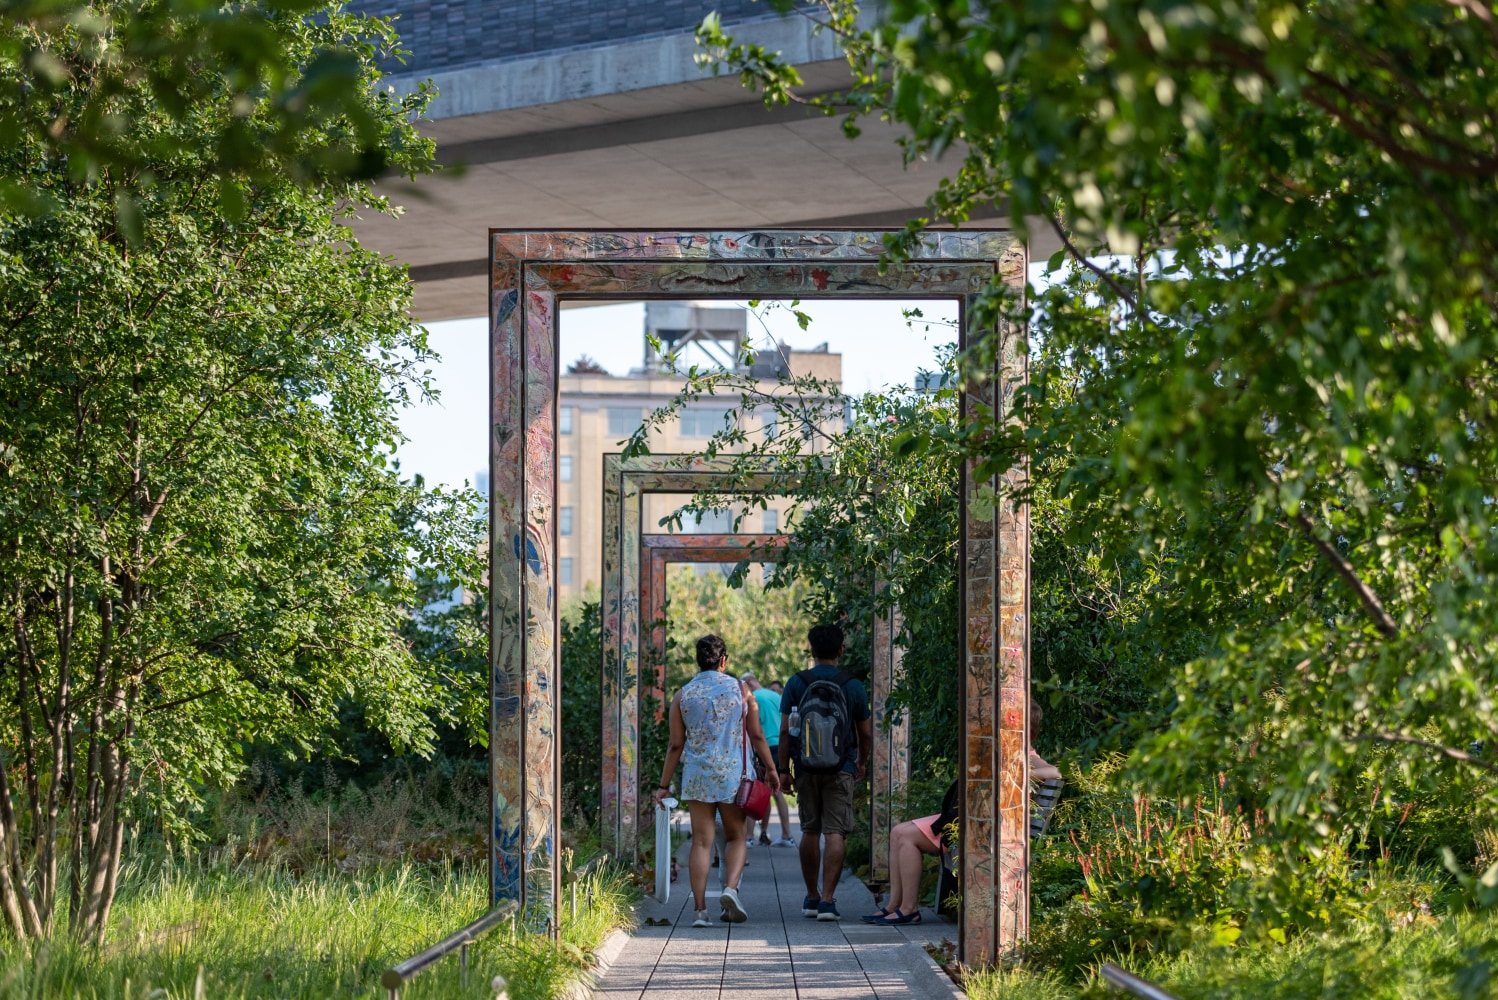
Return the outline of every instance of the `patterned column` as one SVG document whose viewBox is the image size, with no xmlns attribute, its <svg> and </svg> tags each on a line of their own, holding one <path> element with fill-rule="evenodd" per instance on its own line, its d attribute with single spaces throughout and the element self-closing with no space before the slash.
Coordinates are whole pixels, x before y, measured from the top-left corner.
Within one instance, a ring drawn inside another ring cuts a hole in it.
<svg viewBox="0 0 1498 1000">
<path fill-rule="evenodd" d="M 600 835 L 606 850 L 614 857 L 620 857 L 619 781 L 620 753 L 620 667 L 621 593 L 619 575 L 621 570 L 620 549 L 620 528 L 623 478 L 621 457 L 615 454 L 604 455 L 604 492 L 602 526 L 603 538 L 603 563 L 600 616 L 601 638 L 600 693 L 601 719 L 601 777 L 599 819 Z"/>
<path fill-rule="evenodd" d="M 495 415 L 491 432 L 491 530 L 490 571 L 491 631 L 490 744 L 491 766 L 491 900 L 522 899 L 523 839 L 521 807 L 524 799 L 522 745 L 524 675 L 523 652 L 522 559 L 518 558 L 523 524 L 523 436 L 521 372 L 523 368 L 522 312 L 519 308 L 520 264 L 503 262 L 495 264 L 491 327 L 491 391 Z"/>
<path fill-rule="evenodd" d="M 960 548 L 962 562 L 962 618 L 964 627 L 962 707 L 966 735 L 960 746 L 960 773 L 962 805 L 959 883 L 963 902 L 960 931 L 962 958 L 967 965 L 990 964 L 997 955 L 995 862 L 996 854 L 997 770 L 994 637 L 995 543 L 993 518 L 978 490 L 993 483 L 975 479 L 973 462 L 965 464 L 961 487 L 963 533 Z M 968 413 L 985 406 L 986 398 L 969 393 L 963 400 Z"/>
<path fill-rule="evenodd" d="M 885 883 L 889 877 L 889 830 L 901 819 L 897 811 L 902 806 L 909 775 L 909 739 L 907 719 L 904 712 L 892 714 L 887 704 L 889 693 L 899 681 L 903 649 L 894 645 L 902 624 L 899 612 L 897 608 L 875 616 L 872 629 L 872 654 L 870 680 L 874 738 L 873 758 L 870 767 L 871 880 Z"/>
<path fill-rule="evenodd" d="M 491 764 L 493 791 L 493 838 L 491 890 L 494 901 L 519 898 L 529 923 L 555 931 L 559 876 L 556 862 L 560 835 L 557 801 L 561 761 L 556 751 L 559 726 L 557 624 L 555 596 L 555 417 L 556 411 L 555 296 L 519 266 L 496 264 L 492 324 L 494 421 L 491 457 L 491 513 L 494 544 L 491 550 L 492 635 Z"/>
<path fill-rule="evenodd" d="M 668 639 L 666 618 L 667 604 L 667 552 L 663 550 L 651 550 L 646 558 L 642 553 L 641 584 L 641 611 L 642 627 L 649 626 L 649 638 L 641 647 L 641 667 L 647 667 L 651 685 L 650 694 L 654 702 L 652 712 L 657 723 L 664 717 L 667 707 L 667 657 L 666 648 Z M 658 779 L 659 775 L 646 775 L 647 779 Z M 648 788 L 652 782 L 647 780 L 641 783 Z"/>
<path fill-rule="evenodd" d="M 639 795 L 639 720 L 641 536 L 642 490 L 632 477 L 625 476 L 621 491 L 619 599 L 620 607 L 618 654 L 618 798 L 617 857 L 633 860 L 637 855 L 637 826 Z"/>
<path fill-rule="evenodd" d="M 978 965 L 994 962 L 1029 936 L 1028 807 L 1029 521 L 1028 507 L 1011 500 L 1026 479 L 1026 468 L 1011 469 L 1001 477 L 979 480 L 973 463 L 967 464 L 962 474 L 962 615 L 965 629 L 962 704 L 966 734 L 960 749 L 963 804 L 960 883 L 963 896 L 961 951 L 964 963 Z M 964 419 L 1011 420 L 1014 393 L 1026 377 L 1023 326 L 1004 325 L 996 378 L 969 389 L 963 397 Z M 1004 257 L 1000 273 L 1009 284 L 1023 282 L 1023 260 Z"/>
<path fill-rule="evenodd" d="M 997 511 L 997 547 L 998 657 L 997 672 L 999 721 L 998 886 L 998 948 L 1001 955 L 1029 938 L 1029 830 L 1030 788 L 1028 764 L 1029 679 L 1029 505 L 1010 500 L 1024 491 L 1028 470 L 1022 467 L 1004 472 Z M 1013 412 L 1014 394 L 1028 375 L 1022 346 L 1025 329 L 1005 324 L 1002 330 L 1000 388 L 1005 419 Z"/>
</svg>

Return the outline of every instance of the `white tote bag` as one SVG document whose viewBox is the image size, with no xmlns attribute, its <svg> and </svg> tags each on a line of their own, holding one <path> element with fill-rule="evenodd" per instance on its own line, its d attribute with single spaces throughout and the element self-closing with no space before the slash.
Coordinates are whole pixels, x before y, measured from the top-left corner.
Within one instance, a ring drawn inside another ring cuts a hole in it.
<svg viewBox="0 0 1498 1000">
<path fill-rule="evenodd" d="M 667 797 L 656 807 L 655 822 L 655 897 L 661 905 L 669 902 L 672 860 L 671 835 L 671 814 L 678 804 L 676 799 Z"/>
</svg>

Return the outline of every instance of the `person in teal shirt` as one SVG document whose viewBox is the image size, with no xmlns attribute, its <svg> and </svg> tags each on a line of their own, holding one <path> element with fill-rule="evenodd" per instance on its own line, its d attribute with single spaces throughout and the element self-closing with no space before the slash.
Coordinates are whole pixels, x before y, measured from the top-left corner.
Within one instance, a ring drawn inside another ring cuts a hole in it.
<svg viewBox="0 0 1498 1000">
<path fill-rule="evenodd" d="M 764 734 L 773 755 L 777 754 L 780 733 L 781 695 L 762 685 L 752 673 L 745 673 L 741 678 L 758 704 Z M 776 790 L 774 796 L 779 818 L 781 837 L 772 843 L 768 835 L 769 823 L 768 817 L 760 823 L 759 843 L 779 847 L 796 847 L 796 841 L 789 836 L 790 825 L 788 803 L 783 792 Z M 755 842 L 751 828 L 750 845 Z"/>
</svg>

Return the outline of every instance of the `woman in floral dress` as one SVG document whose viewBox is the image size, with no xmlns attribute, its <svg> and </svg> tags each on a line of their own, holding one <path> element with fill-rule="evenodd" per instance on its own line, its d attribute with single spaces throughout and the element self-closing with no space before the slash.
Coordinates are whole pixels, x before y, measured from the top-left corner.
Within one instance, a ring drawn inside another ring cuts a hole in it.
<svg viewBox="0 0 1498 1000">
<path fill-rule="evenodd" d="M 726 875 L 719 901 L 726 921 L 741 922 L 747 918 L 737 890 L 746 861 L 747 833 L 744 813 L 732 803 L 746 769 L 748 755 L 742 738 L 746 729 L 755 754 L 764 765 L 762 772 L 773 790 L 779 787 L 775 766 L 760 725 L 757 702 L 742 683 L 723 672 L 727 659 L 726 644 L 716 635 L 699 638 L 695 651 L 700 672 L 679 691 L 670 704 L 670 741 L 663 776 L 654 796 L 657 805 L 667 796 L 678 762 L 685 763 L 681 792 L 691 818 L 693 838 L 689 866 L 695 913 L 694 927 L 711 927 L 705 896 L 717 821 L 721 817 L 726 843 L 724 858 Z"/>
</svg>

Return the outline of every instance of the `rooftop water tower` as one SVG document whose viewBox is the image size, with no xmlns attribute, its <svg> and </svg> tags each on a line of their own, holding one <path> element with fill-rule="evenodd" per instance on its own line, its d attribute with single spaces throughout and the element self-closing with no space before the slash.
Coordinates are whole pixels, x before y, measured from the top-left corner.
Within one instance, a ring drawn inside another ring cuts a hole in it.
<svg viewBox="0 0 1498 1000">
<path fill-rule="evenodd" d="M 709 303 L 677 302 L 646 302 L 644 322 L 645 342 L 645 371 L 652 374 L 662 372 L 669 358 L 679 370 L 693 365 L 730 370 L 739 370 L 741 353 L 747 339 L 748 310 L 738 306 L 720 306 Z"/>
</svg>

